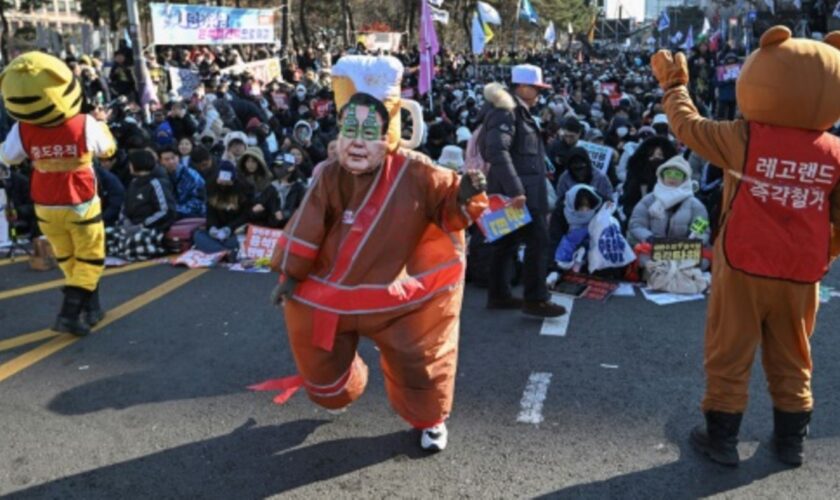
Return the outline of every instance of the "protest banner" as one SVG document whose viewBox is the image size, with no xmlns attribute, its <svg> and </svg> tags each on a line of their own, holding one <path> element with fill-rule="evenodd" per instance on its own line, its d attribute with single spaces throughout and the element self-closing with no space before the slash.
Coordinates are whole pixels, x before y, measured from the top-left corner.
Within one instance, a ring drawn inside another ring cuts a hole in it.
<svg viewBox="0 0 840 500">
<path fill-rule="evenodd" d="M 152 21 L 153 39 L 156 44 L 175 45 L 240 44 L 275 44 L 275 12 L 271 9 L 257 9 L 235 8 L 167 3 L 150 3 Z"/>
<path fill-rule="evenodd" d="M 509 198 L 499 195 L 492 195 L 488 197 L 489 199 L 489 206 L 482 214 L 477 222 L 488 243 L 495 241 L 502 237 L 531 222 L 532 218 L 527 208 L 517 209 L 510 205 L 511 201 Z"/>
<path fill-rule="evenodd" d="M 247 230 L 241 257 L 248 259 L 270 259 L 272 255 L 278 240 L 282 234 L 282 230 L 248 224 Z"/>
<path fill-rule="evenodd" d="M 194 92 L 201 82 L 200 76 L 199 72 L 188 69 L 178 68 L 169 68 L 168 71 L 172 90 L 178 93 L 183 99 L 190 99 Z"/>
<path fill-rule="evenodd" d="M 581 147 L 587 150 L 591 161 L 594 167 L 605 175 L 611 163 L 614 150 L 608 146 L 600 145 L 585 141 L 578 141 L 577 146 Z"/>
<path fill-rule="evenodd" d="M 652 246 L 651 259 L 658 262 L 665 261 L 674 261 L 679 262 L 688 260 L 695 262 L 698 266 L 701 262 L 703 249 L 701 240 L 695 239 L 682 239 L 654 238 L 651 242 Z"/>
<path fill-rule="evenodd" d="M 741 65 L 736 63 L 737 64 L 722 65 L 716 67 L 718 81 L 728 82 L 729 81 L 735 81 L 739 77 L 741 69 Z"/>
<path fill-rule="evenodd" d="M 229 252 L 225 251 L 214 253 L 205 253 L 195 249 L 191 249 L 173 258 L 170 263 L 174 266 L 185 266 L 191 269 L 206 268 L 212 268 L 219 264 Z"/>
<path fill-rule="evenodd" d="M 282 81 L 282 73 L 280 63 L 277 58 L 270 58 L 241 64 L 227 67 L 219 72 L 225 74 L 238 75 L 247 72 L 253 75 L 255 79 L 261 82 L 266 83 L 270 82 L 274 80 Z"/>
</svg>

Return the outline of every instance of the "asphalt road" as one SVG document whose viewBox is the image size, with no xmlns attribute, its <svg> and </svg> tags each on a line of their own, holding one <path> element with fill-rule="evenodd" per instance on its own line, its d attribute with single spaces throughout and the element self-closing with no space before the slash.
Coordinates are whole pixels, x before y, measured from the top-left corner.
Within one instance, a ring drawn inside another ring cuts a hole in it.
<svg viewBox="0 0 840 500">
<path fill-rule="evenodd" d="M 36 273 L 19 264 L 0 266 L 0 494 L 12 498 L 110 499 L 121 498 L 443 498 L 689 498 L 709 496 L 756 498 L 835 498 L 840 490 L 840 297 L 823 305 L 814 341 L 816 409 L 805 467 L 791 471 L 778 465 L 765 447 L 772 429 L 771 405 L 759 363 L 754 369 L 751 404 L 742 428 L 742 466 L 734 471 L 706 463 L 687 446 L 686 435 L 701 419 L 698 407 L 703 386 L 702 339 L 706 302 L 657 307 L 641 298 L 611 298 L 606 304 L 578 299 L 565 337 L 540 335 L 542 324 L 510 312 L 484 311 L 484 291 L 468 286 L 463 314 L 460 363 L 448 450 L 432 456 L 418 450 L 418 437 L 389 409 L 372 343 L 362 343 L 362 354 L 372 369 L 367 393 L 345 414 L 336 418 L 313 406 L 302 393 L 283 406 L 273 405 L 270 394 L 246 391 L 249 384 L 294 372 L 280 312 L 267 305 L 273 276 L 213 270 L 202 273 L 158 265 L 105 277 L 102 287 L 104 304 L 113 320 L 87 339 L 46 338 L 61 297 L 57 289 L 10 291 L 60 278 L 57 272 Z M 548 385 L 542 408 L 530 408 L 543 419 L 539 424 L 517 422 L 531 374 Z M 824 284 L 840 287 L 840 272 Z"/>
</svg>

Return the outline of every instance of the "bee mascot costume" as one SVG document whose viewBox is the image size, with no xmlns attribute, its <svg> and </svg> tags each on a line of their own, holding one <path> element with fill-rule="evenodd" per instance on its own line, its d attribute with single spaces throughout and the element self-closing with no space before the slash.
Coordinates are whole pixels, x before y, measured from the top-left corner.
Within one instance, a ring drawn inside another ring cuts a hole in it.
<svg viewBox="0 0 840 500">
<path fill-rule="evenodd" d="M 831 258 L 837 256 L 837 237 L 831 235 L 840 222 L 840 139 L 827 132 L 840 118 L 840 32 L 829 33 L 824 42 L 793 38 L 787 27 L 777 26 L 762 35 L 759 48 L 748 57 L 736 82 L 737 104 L 745 119 L 720 123 L 700 117 L 689 95 L 686 56 L 661 50 L 652 60 L 653 71 L 665 93 L 663 102 L 675 136 L 704 158 L 724 170 L 722 227 L 715 245 L 715 259 L 705 341 L 706 392 L 702 405 L 707 425 L 696 428 L 691 437 L 694 446 L 717 463 L 738 465 L 737 437 L 743 413 L 747 405 L 750 371 L 757 348 L 761 346 L 763 365 L 774 407 L 774 451 L 783 463 L 798 467 L 803 461 L 803 444 L 814 407 L 811 389 L 812 364 L 810 338 L 814 330 L 818 305 L 818 282 L 828 270 Z"/>
<path fill-rule="evenodd" d="M 0 87 L 8 115 L 17 121 L 0 147 L 0 159 L 7 164 L 18 164 L 28 159 L 32 164 L 31 195 L 34 202 L 40 229 L 52 245 L 57 261 L 65 276 L 64 300 L 54 327 L 57 331 L 82 336 L 104 316 L 99 304 L 98 283 L 104 267 L 105 249 L 104 228 L 92 161 L 94 156 L 105 158 L 114 154 L 116 146 L 107 126 L 88 115 L 80 114 L 83 97 L 81 84 L 61 60 L 40 52 L 29 52 L 14 59 L 0 76 Z"/>
</svg>

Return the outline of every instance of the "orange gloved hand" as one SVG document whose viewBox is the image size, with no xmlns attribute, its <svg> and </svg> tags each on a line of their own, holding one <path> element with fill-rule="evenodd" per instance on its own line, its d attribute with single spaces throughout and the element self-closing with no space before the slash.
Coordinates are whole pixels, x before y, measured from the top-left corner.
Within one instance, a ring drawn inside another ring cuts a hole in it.
<svg viewBox="0 0 840 500">
<path fill-rule="evenodd" d="M 689 81 L 689 74 L 687 61 L 684 53 L 680 52 L 674 56 L 670 51 L 664 50 L 660 50 L 652 57 L 651 64 L 654 75 L 658 81 L 662 89 L 666 91 L 678 85 L 687 85 Z"/>
</svg>

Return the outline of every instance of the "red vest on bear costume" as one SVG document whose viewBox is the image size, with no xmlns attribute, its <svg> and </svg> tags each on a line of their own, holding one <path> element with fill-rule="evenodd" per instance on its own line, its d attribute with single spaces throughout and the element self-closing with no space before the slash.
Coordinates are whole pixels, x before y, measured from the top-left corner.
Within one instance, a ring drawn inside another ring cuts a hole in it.
<svg viewBox="0 0 840 500">
<path fill-rule="evenodd" d="M 840 139 L 827 133 L 750 123 L 750 133 L 746 164 L 732 203 L 724 235 L 723 248 L 729 265 L 733 268 L 755 276 L 787 280 L 800 283 L 816 283 L 828 272 L 831 230 L 830 215 L 831 193 L 840 179 Z"/>
<path fill-rule="evenodd" d="M 92 166 L 92 156 L 88 151 L 85 129 L 86 115 L 78 114 L 56 127 L 42 127 L 21 122 L 19 131 L 22 145 L 33 166 L 31 185 L 31 197 L 35 203 L 49 206 L 76 205 L 90 200 L 95 197 L 97 192 L 95 173 Z"/>
</svg>

